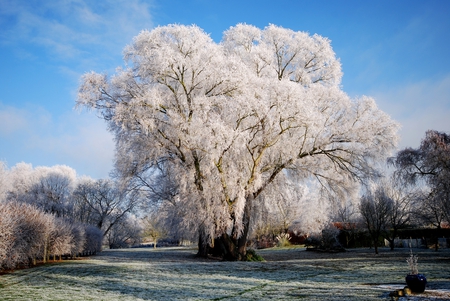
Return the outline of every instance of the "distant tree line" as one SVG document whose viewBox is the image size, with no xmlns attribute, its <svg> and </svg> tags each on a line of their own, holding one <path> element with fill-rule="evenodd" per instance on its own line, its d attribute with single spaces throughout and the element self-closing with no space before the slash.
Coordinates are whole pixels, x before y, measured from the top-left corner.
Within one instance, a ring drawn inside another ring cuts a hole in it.
<svg viewBox="0 0 450 301">
<path fill-rule="evenodd" d="M 423 239 L 425 246 L 434 246 L 437 250 L 439 246 L 438 238 L 449 238 L 450 214 L 450 137 L 445 133 L 431 130 L 427 132 L 418 149 L 407 148 L 398 152 L 395 156 L 388 159 L 388 166 L 393 170 L 389 173 L 378 176 L 364 183 L 361 195 L 358 202 L 346 201 L 335 201 L 331 211 L 330 220 L 333 226 L 339 230 L 338 234 L 339 242 L 345 247 L 373 246 L 377 254 L 379 245 L 384 245 L 385 239 L 389 244 L 390 248 L 394 250 L 396 238 L 414 238 Z M 325 244 L 324 242 L 316 239 L 315 245 Z"/>
<path fill-rule="evenodd" d="M 91 254 L 100 251 L 102 243 L 111 248 L 121 248 L 140 244 L 144 237 L 155 246 L 162 238 L 173 243 L 192 242 L 199 238 L 196 228 L 184 223 L 191 210 L 179 196 L 179 187 L 168 167 L 162 162 L 148 177 L 126 183 L 103 179 L 97 180 L 86 177 L 77 177 L 74 170 L 66 166 L 42 167 L 32 168 L 30 164 L 21 163 L 9 169 L 4 163 L 0 163 L 0 269 L 8 269 L 23 265 L 35 264 L 37 260 L 46 261 L 50 258 Z M 285 243 L 304 243 L 317 247 L 351 247 L 372 246 L 377 253 L 378 247 L 387 241 L 393 250 L 396 238 L 427 238 L 426 245 L 438 247 L 438 238 L 448 235 L 450 201 L 448 188 L 449 170 L 449 138 L 447 134 L 429 130 L 418 149 L 409 148 L 401 151 L 387 161 L 392 169 L 389 173 L 375 175 L 340 197 L 330 192 L 317 182 L 300 183 L 287 174 L 283 179 L 277 179 L 257 198 L 258 206 L 252 209 L 252 221 L 249 226 L 249 235 L 248 247 L 259 248 L 280 245 L 279 237 L 286 237 Z M 141 218 L 135 217 L 136 210 L 140 208 Z M 221 241 L 217 240 L 210 243 L 220 247 Z M 142 187 L 145 179 L 148 186 Z"/>
<path fill-rule="evenodd" d="M 129 193 L 121 188 L 112 180 L 96 180 L 86 177 L 77 177 L 75 170 L 66 166 L 40 167 L 33 168 L 30 164 L 20 163 L 9 169 L 4 162 L 0 162 L 0 270 L 13 269 L 19 266 L 36 264 L 37 261 L 47 262 L 49 258 L 56 259 L 92 254 L 101 251 L 103 243 L 111 248 L 126 247 L 139 243 L 141 229 L 132 213 L 140 199 L 135 193 Z"/>
<path fill-rule="evenodd" d="M 388 163 L 395 169 L 391 177 L 382 180 L 373 185 L 361 199 L 359 208 L 365 224 L 374 244 L 376 252 L 376 242 L 381 236 L 388 240 L 392 250 L 394 246 L 394 239 L 399 236 L 399 231 L 406 228 L 436 228 L 438 234 L 442 228 L 450 226 L 450 136 L 446 133 L 433 130 L 428 130 L 417 149 L 407 148 L 400 151 L 393 157 L 388 159 Z M 436 251 L 439 245 L 437 239 L 439 235 L 433 235 Z"/>
<path fill-rule="evenodd" d="M 36 265 L 38 260 L 45 263 L 50 259 L 56 260 L 57 259 L 61 260 L 62 256 L 66 256 L 75 257 L 85 255 L 91 255 L 101 251 L 103 236 L 101 230 L 94 226 L 77 223 L 73 223 L 68 220 L 44 212 L 33 205 L 15 201 L 11 201 L 6 203 L 0 203 L 0 270 L 9 270 L 14 269 L 20 266 L 27 266 Z"/>
</svg>

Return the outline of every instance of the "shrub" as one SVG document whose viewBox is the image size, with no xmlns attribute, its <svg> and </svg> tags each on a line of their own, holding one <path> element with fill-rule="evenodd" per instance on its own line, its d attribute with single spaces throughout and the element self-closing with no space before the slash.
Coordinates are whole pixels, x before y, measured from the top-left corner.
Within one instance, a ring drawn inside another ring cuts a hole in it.
<svg viewBox="0 0 450 301">
<path fill-rule="evenodd" d="M 89 225 L 85 227 L 85 229 L 86 239 L 83 252 L 86 255 L 96 254 L 96 253 L 101 251 L 103 238 L 103 234 L 101 230 L 98 228 L 94 226 Z"/>
<path fill-rule="evenodd" d="M 26 266 L 32 264 L 36 264 L 37 260 L 41 260 L 45 263 L 51 255 L 56 256 L 68 255 L 75 256 L 81 255 L 86 252 L 93 253 L 101 251 L 102 234 L 100 230 L 94 227 L 79 224 L 75 224 L 61 218 L 57 218 L 53 215 L 44 212 L 32 205 L 13 201 L 5 203 L 0 203 L 0 270 L 5 270 L 14 269 L 21 265 Z"/>
<path fill-rule="evenodd" d="M 305 246 L 308 248 L 320 248 L 322 244 L 321 237 L 314 235 L 310 235 L 312 236 L 307 237 L 305 241 Z"/>
<path fill-rule="evenodd" d="M 339 242 L 337 238 L 339 231 L 335 228 L 327 228 L 322 231 L 320 235 L 314 235 L 309 237 L 305 240 L 305 244 L 308 249 L 322 250 L 334 252 L 339 251 L 346 251 Z"/>
<path fill-rule="evenodd" d="M 3 268 L 7 268 L 11 266 L 11 262 L 9 259 L 9 255 L 11 254 L 11 250 L 13 246 L 14 240 L 14 231 L 15 221 L 9 205 L 0 203 L 0 271 Z"/>
<path fill-rule="evenodd" d="M 52 234 L 50 238 L 49 250 L 49 254 L 53 255 L 54 260 L 56 256 L 59 256 L 59 260 L 64 255 L 70 254 L 72 248 L 73 240 L 71 226 L 66 220 L 59 218 L 55 219 L 55 230 Z"/>
<path fill-rule="evenodd" d="M 82 255 L 86 241 L 85 229 L 83 225 L 81 224 L 76 224 L 76 223 L 71 225 L 71 229 L 72 241 L 71 245 L 70 254 L 72 257 L 76 257 Z"/>
<path fill-rule="evenodd" d="M 278 247 L 287 247 L 291 245 L 290 241 L 291 239 L 291 235 L 290 237 L 289 233 L 282 233 L 276 236 L 277 244 Z"/>
<path fill-rule="evenodd" d="M 264 258 L 256 253 L 256 251 L 252 249 L 248 249 L 245 256 L 244 261 L 250 261 L 259 262 L 264 261 Z"/>
</svg>

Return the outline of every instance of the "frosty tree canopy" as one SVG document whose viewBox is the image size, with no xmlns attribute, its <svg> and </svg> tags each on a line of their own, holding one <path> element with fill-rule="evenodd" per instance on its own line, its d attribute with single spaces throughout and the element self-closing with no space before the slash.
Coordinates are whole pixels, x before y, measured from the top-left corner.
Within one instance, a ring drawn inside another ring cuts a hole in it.
<svg viewBox="0 0 450 301">
<path fill-rule="evenodd" d="M 177 183 L 173 200 L 183 204 L 183 222 L 195 226 L 206 241 L 221 236 L 230 253 L 243 255 L 252 208 L 258 204 L 258 197 L 276 178 L 278 183 L 286 176 L 302 179 L 315 176 L 327 185 L 346 185 L 350 179 L 369 173 L 373 162 L 386 156 L 396 143 L 398 126 L 390 117 L 376 107 L 374 100 L 368 97 L 350 99 L 340 88 L 342 73 L 339 61 L 335 56 L 328 39 L 271 25 L 262 30 L 250 25 L 240 24 L 225 31 L 222 42 L 217 44 L 197 26 L 169 25 L 141 32 L 125 50 L 126 67 L 120 69 L 111 77 L 93 72 L 83 75 L 76 105 L 97 109 L 116 136 L 116 169 L 121 176 L 145 186 L 148 182 L 143 181 L 157 163 L 163 162 L 165 170 L 171 170 L 171 181 Z"/>
</svg>

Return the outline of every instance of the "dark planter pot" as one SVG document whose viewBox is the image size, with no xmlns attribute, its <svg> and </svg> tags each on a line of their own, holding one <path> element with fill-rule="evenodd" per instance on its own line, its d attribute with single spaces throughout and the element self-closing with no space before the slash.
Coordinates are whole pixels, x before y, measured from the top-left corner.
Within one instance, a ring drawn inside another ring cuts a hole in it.
<svg viewBox="0 0 450 301">
<path fill-rule="evenodd" d="M 417 293 L 421 293 L 425 291 L 425 287 L 427 283 L 426 277 L 424 275 L 420 274 L 417 274 L 413 275 L 407 275 L 405 279 L 407 284 L 407 285 L 412 292 Z"/>
</svg>

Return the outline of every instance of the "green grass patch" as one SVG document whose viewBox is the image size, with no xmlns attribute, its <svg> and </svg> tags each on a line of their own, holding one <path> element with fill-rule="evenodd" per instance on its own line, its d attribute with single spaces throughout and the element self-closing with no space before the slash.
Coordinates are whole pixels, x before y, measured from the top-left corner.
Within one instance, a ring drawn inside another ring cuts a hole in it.
<svg viewBox="0 0 450 301">
<path fill-rule="evenodd" d="M 247 250 L 244 261 L 248 261 L 259 262 L 265 261 L 263 257 L 257 254 L 255 250 L 254 249 L 251 249 Z"/>
</svg>

